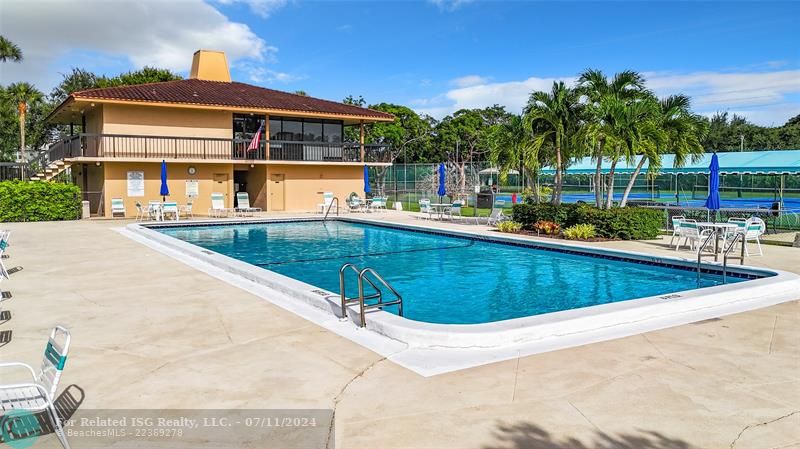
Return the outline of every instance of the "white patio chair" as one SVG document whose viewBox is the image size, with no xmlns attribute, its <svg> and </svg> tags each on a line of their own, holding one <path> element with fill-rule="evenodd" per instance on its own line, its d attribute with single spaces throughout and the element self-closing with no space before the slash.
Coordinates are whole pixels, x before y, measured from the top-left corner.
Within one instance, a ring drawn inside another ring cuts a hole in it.
<svg viewBox="0 0 800 449">
<path fill-rule="evenodd" d="M 323 192 L 323 203 L 319 203 L 318 206 L 319 213 L 325 213 L 331 205 L 333 201 L 334 196 L 333 192 Z M 335 210 L 332 211 L 338 212 L 338 203 Z"/>
<path fill-rule="evenodd" d="M 179 210 L 177 202 L 165 202 L 162 207 L 162 212 L 165 219 L 167 215 L 171 215 L 175 221 L 179 221 Z"/>
<path fill-rule="evenodd" d="M 231 214 L 232 209 L 225 207 L 224 200 L 224 194 L 215 192 L 211 194 L 211 200 L 212 206 L 209 210 L 209 217 L 221 217 Z"/>
<path fill-rule="evenodd" d="M 730 217 L 727 222 L 731 224 L 736 224 L 738 227 L 734 229 L 725 229 L 725 232 L 723 236 L 724 246 L 726 248 L 728 244 L 733 238 L 737 233 L 744 233 L 747 223 L 748 218 L 736 217 Z"/>
<path fill-rule="evenodd" d="M 247 192 L 237 192 L 236 196 L 238 205 L 234 210 L 243 216 L 249 214 L 252 216 L 254 212 L 260 212 L 263 210 L 260 208 L 250 206 L 249 195 Z"/>
<path fill-rule="evenodd" d="M 142 221 L 149 217 L 149 213 L 148 211 L 141 203 L 137 201 L 135 204 L 136 209 L 137 213 L 136 218 L 137 221 Z"/>
<path fill-rule="evenodd" d="M 51 331 L 40 369 L 38 373 L 30 366 L 24 363 L 16 362 L 10 362 L 0 363 L 0 369 L 4 372 L 2 379 L 9 379 L 9 368 L 15 368 L 20 372 L 27 371 L 30 375 L 29 381 L 0 385 L 0 410 L 6 415 L 15 410 L 28 414 L 35 412 L 46 411 L 54 426 L 55 432 L 64 448 L 69 449 L 69 445 L 54 403 L 55 398 L 62 372 L 66 362 L 69 349 L 71 336 L 68 330 L 61 326 L 57 326 Z"/>
<path fill-rule="evenodd" d="M 426 198 L 421 198 L 418 202 L 420 209 L 421 214 L 421 218 L 429 219 L 430 220 L 435 212 L 431 205 L 430 200 Z"/>
<path fill-rule="evenodd" d="M 458 216 L 459 220 L 463 218 L 462 212 L 463 202 L 462 200 L 458 200 L 454 201 L 448 211 L 449 216 L 450 220 L 454 220 Z"/>
<path fill-rule="evenodd" d="M 704 240 L 709 237 L 712 232 L 712 229 L 701 230 L 696 221 L 692 219 L 684 219 L 680 224 L 681 232 L 676 245 L 676 251 L 682 246 L 688 246 L 690 250 L 695 251 L 695 249 L 699 252 L 700 247 Z M 679 244 L 681 239 L 685 239 L 683 245 Z"/>
<path fill-rule="evenodd" d="M 123 219 L 126 215 L 126 213 L 123 198 L 112 198 L 111 203 L 111 212 L 112 218 L 117 214 L 122 214 Z"/>
<path fill-rule="evenodd" d="M 686 218 L 683 216 L 678 215 L 672 217 L 671 220 L 673 231 L 671 239 L 669 245 L 671 246 L 677 236 L 680 240 L 680 222 Z"/>
<path fill-rule="evenodd" d="M 188 201 L 186 205 L 181 205 L 180 208 L 180 213 L 181 213 L 187 218 L 193 218 L 193 201 Z"/>
<path fill-rule="evenodd" d="M 376 197 L 372 199 L 372 201 L 369 206 L 371 210 L 377 211 L 382 209 L 385 210 L 388 199 L 384 197 Z"/>
<path fill-rule="evenodd" d="M 155 200 L 150 200 L 148 203 L 148 214 L 150 218 L 157 221 L 163 218 L 162 202 Z"/>
<path fill-rule="evenodd" d="M 364 211 L 363 207 L 364 205 L 360 197 L 354 196 L 349 199 L 347 204 L 349 212 L 362 212 Z"/>
<path fill-rule="evenodd" d="M 745 254 L 750 257 L 750 254 L 746 244 L 749 242 L 755 242 L 757 246 L 759 256 L 763 256 L 763 251 L 760 242 L 760 236 L 766 232 L 766 223 L 760 218 L 756 217 L 752 217 L 746 221 L 746 225 L 743 230 L 744 235 L 742 243 L 745 247 Z"/>
</svg>

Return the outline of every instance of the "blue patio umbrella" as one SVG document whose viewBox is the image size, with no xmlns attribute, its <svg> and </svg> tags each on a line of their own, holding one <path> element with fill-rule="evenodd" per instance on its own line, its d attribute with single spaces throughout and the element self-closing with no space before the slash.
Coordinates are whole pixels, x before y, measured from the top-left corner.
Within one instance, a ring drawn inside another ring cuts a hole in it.
<svg viewBox="0 0 800 449">
<path fill-rule="evenodd" d="M 439 184 L 437 193 L 440 198 L 446 195 L 445 180 L 446 179 L 445 172 L 445 164 L 441 162 L 438 169 L 439 173 Z"/>
<path fill-rule="evenodd" d="M 364 182 L 364 190 L 365 194 L 366 194 L 371 192 L 369 178 L 368 166 L 364 165 L 364 170 L 363 174 Z"/>
<path fill-rule="evenodd" d="M 161 180 L 160 193 L 162 196 L 162 201 L 165 201 L 165 197 L 169 195 L 169 191 L 167 183 L 167 165 L 165 161 L 166 160 L 162 160 L 161 169 Z"/>
<path fill-rule="evenodd" d="M 705 207 L 711 211 L 718 211 L 720 208 L 719 185 L 719 180 L 720 168 L 717 154 L 715 152 L 712 156 L 711 162 L 709 168 L 709 194 L 705 204 Z"/>
</svg>

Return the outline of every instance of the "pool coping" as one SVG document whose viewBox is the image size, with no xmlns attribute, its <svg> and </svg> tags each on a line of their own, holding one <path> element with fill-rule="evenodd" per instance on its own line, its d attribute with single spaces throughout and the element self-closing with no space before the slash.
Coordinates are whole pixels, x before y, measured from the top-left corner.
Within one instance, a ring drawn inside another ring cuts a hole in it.
<svg viewBox="0 0 800 449">
<path fill-rule="evenodd" d="M 415 321 L 382 311 L 368 312 L 366 331 L 357 327 L 358 312 L 349 307 L 347 321 L 340 320 L 339 295 L 300 281 L 200 247 L 160 233 L 151 228 L 309 221 L 320 221 L 319 217 L 280 217 L 229 220 L 193 221 L 187 224 L 131 224 L 121 230 L 123 234 L 234 285 L 253 291 L 255 286 L 259 296 L 371 349 L 424 376 L 434 375 L 516 357 L 622 337 L 760 308 L 796 299 L 800 286 L 800 275 L 784 271 L 745 266 L 729 266 L 729 271 L 744 276 L 753 273 L 771 276 L 744 282 L 671 293 L 489 323 L 473 324 L 438 324 Z M 688 269 L 696 266 L 696 262 L 687 259 L 657 256 L 631 251 L 593 247 L 579 244 L 546 242 L 508 234 L 491 235 L 464 230 L 448 229 L 420 224 L 402 224 L 367 218 L 336 217 L 341 221 L 404 229 L 603 257 L 619 258 L 654 264 L 667 264 Z M 722 267 L 720 263 L 703 262 L 704 272 L 717 272 Z"/>
</svg>

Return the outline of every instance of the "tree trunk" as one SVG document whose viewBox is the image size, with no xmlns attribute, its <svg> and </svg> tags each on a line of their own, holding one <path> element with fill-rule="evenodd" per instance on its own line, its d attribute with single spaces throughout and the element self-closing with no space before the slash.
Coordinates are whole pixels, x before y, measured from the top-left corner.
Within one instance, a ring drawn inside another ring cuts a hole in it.
<svg viewBox="0 0 800 449">
<path fill-rule="evenodd" d="M 25 132 L 26 110 L 25 103 L 21 103 L 18 105 L 19 115 L 20 143 L 20 154 L 21 162 L 26 162 L 25 147 Z"/>
<path fill-rule="evenodd" d="M 595 180 L 595 191 L 596 207 L 601 208 L 603 207 L 602 201 L 602 193 L 603 189 L 602 184 L 602 165 L 605 142 L 604 140 L 601 140 L 599 144 L 598 150 L 596 155 L 597 161 L 594 182 Z"/>
<path fill-rule="evenodd" d="M 615 158 L 612 162 L 608 177 L 609 175 L 607 190 L 606 209 L 611 209 L 613 205 L 614 183 L 614 176 L 615 168 L 617 161 Z"/>
<path fill-rule="evenodd" d="M 620 207 L 625 207 L 627 203 L 628 197 L 634 185 L 636 178 L 640 172 L 642 168 L 644 163 L 647 159 L 647 155 L 642 155 L 642 156 L 637 166 L 628 183 L 624 192 L 620 205 Z"/>
<path fill-rule="evenodd" d="M 378 167 L 376 171 L 376 185 L 378 189 L 378 195 L 385 195 L 385 179 L 388 172 L 388 167 Z"/>
<path fill-rule="evenodd" d="M 562 159 L 561 150 L 560 146 L 556 146 L 556 168 L 552 201 L 553 205 L 559 205 L 561 202 L 561 191 L 563 179 L 562 176 Z"/>
</svg>

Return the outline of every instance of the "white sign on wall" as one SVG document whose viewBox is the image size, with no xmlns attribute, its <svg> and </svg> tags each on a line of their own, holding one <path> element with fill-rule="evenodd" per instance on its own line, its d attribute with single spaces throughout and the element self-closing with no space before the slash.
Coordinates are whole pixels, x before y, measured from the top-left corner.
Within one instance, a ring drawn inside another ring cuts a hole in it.
<svg viewBox="0 0 800 449">
<path fill-rule="evenodd" d="M 128 197 L 143 197 L 145 194 L 144 175 L 144 171 L 127 171 L 127 193 Z"/>
<path fill-rule="evenodd" d="M 190 198 L 194 198 L 199 196 L 199 182 L 196 180 L 186 180 L 186 196 Z"/>
</svg>

